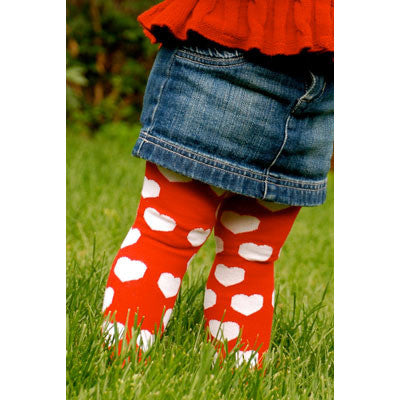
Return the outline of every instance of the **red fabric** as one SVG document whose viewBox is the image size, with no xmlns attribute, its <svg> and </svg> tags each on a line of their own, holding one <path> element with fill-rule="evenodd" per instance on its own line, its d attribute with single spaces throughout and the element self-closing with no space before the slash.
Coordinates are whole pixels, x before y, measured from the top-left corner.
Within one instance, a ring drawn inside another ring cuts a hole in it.
<svg viewBox="0 0 400 400">
<path fill-rule="evenodd" d="M 305 49 L 311 52 L 328 51 L 334 51 L 333 0 L 166 0 L 139 15 L 138 20 L 142 25 L 145 33 L 153 43 L 159 41 L 154 34 L 154 27 L 167 27 L 177 39 L 186 40 L 190 29 L 209 39 L 226 46 L 245 50 L 256 49 L 267 55 L 289 55 L 296 54 Z"/>
<path fill-rule="evenodd" d="M 114 337 L 116 328 L 122 340 L 125 323 L 128 329 L 127 340 L 130 341 L 132 328 L 141 323 L 137 344 L 145 352 L 153 343 L 155 330 L 164 331 L 170 318 L 183 277 L 191 260 L 215 227 L 216 245 L 216 256 L 207 283 L 204 300 L 205 318 L 212 338 L 217 340 L 217 348 L 224 337 L 228 342 L 228 351 L 232 350 L 238 338 L 239 330 L 243 329 L 240 347 L 241 352 L 236 355 L 239 362 L 251 356 L 261 365 L 263 353 L 268 349 L 272 322 L 274 282 L 273 266 L 300 208 L 261 202 L 257 200 L 237 195 L 182 176 L 147 162 L 142 195 L 135 222 L 123 243 L 113 263 L 109 276 L 102 310 L 116 325 L 105 322 L 104 330 L 110 338 Z"/>
</svg>

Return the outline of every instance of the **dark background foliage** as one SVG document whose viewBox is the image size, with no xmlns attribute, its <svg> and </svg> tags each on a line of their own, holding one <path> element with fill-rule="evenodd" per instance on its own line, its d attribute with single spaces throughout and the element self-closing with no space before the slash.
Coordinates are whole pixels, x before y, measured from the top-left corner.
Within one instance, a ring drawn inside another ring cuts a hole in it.
<svg viewBox="0 0 400 400">
<path fill-rule="evenodd" d="M 127 131 L 131 133 L 130 125 L 138 123 L 147 79 L 158 48 L 158 44 L 152 45 L 145 35 L 137 19 L 138 15 L 162 0 L 67 0 L 67 68 L 66 72 L 67 86 L 67 130 L 92 136 L 99 132 Z"/>
<path fill-rule="evenodd" d="M 145 83 L 159 45 L 152 45 L 144 35 L 137 18 L 140 13 L 159 2 L 155 0 L 67 0 L 67 69 L 66 73 L 67 83 L 67 129 L 82 133 L 95 134 L 102 125 L 112 122 L 138 123 Z"/>
</svg>

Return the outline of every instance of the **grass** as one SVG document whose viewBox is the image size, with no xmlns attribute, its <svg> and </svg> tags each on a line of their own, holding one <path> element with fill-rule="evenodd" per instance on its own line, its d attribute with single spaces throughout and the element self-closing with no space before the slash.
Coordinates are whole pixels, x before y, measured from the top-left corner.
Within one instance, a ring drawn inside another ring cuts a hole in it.
<svg viewBox="0 0 400 400">
<path fill-rule="evenodd" d="M 333 399 L 333 174 L 329 178 L 329 195 L 325 205 L 314 208 L 303 208 L 285 245 L 280 259 L 276 264 L 276 281 L 277 297 L 271 345 L 264 371 L 251 371 L 244 365 L 235 370 L 233 358 L 228 358 L 221 367 L 211 365 L 213 346 L 206 342 L 202 324 L 203 287 L 214 257 L 214 242 L 210 240 L 201 248 L 184 279 L 171 321 L 162 339 L 157 341 L 149 353 L 152 361 L 138 363 L 134 358 L 122 368 L 122 358 L 109 363 L 109 351 L 103 347 L 100 333 L 102 300 L 110 265 L 134 218 L 139 199 L 144 170 L 144 161 L 130 157 L 130 151 L 139 129 L 114 125 L 107 127 L 94 139 L 69 135 L 67 141 L 67 399 L 268 399 Z"/>
</svg>

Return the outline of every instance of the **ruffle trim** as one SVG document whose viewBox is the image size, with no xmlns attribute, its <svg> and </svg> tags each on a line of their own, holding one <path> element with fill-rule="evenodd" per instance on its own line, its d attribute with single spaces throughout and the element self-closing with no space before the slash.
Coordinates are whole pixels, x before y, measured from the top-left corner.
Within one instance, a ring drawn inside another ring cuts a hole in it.
<svg viewBox="0 0 400 400">
<path fill-rule="evenodd" d="M 189 32 L 193 31 L 208 39 L 229 47 L 246 50 L 257 49 L 262 53 L 269 55 L 293 55 L 305 50 L 312 52 L 334 52 L 334 23 L 333 1 L 329 0 L 232 0 L 166 0 L 141 14 L 138 19 L 142 26 L 145 34 L 153 43 L 162 42 L 162 37 L 157 33 L 162 28 L 167 28 L 176 38 L 187 41 Z"/>
</svg>

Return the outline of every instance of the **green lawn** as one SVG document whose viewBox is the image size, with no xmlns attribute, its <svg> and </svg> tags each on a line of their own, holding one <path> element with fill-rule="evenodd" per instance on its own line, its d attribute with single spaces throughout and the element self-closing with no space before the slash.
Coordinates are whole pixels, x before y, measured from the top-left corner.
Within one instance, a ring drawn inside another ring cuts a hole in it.
<svg viewBox="0 0 400 400">
<path fill-rule="evenodd" d="M 108 127 L 94 139 L 67 135 L 67 366 L 67 399 L 74 399 L 333 399 L 333 174 L 329 178 L 329 196 L 324 206 L 302 209 L 276 265 L 276 289 L 278 293 L 271 345 L 264 373 L 250 370 L 244 365 L 237 369 L 232 368 L 235 360 L 228 358 L 222 366 L 210 367 L 214 348 L 206 342 L 202 324 L 203 287 L 214 257 L 213 240 L 208 240 L 194 260 L 184 280 L 171 321 L 162 339 L 155 344 L 150 351 L 151 363 L 138 363 L 134 360 L 121 368 L 122 360 L 108 361 L 109 352 L 103 347 L 100 330 L 102 299 L 108 272 L 112 261 L 134 218 L 139 199 L 144 170 L 144 162 L 129 155 L 139 130 L 121 125 Z"/>
</svg>

